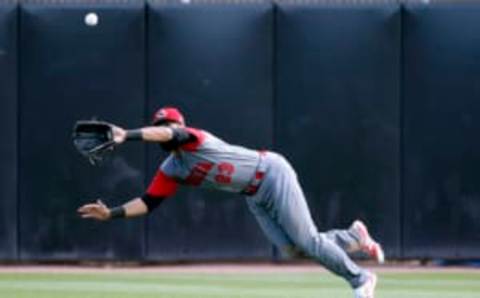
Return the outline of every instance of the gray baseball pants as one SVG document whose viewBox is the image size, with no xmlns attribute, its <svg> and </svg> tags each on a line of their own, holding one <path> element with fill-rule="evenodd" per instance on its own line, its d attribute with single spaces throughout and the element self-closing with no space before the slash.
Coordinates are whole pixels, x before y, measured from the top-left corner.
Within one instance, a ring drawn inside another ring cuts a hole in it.
<svg viewBox="0 0 480 298">
<path fill-rule="evenodd" d="M 348 230 L 334 230 L 323 233 L 319 233 L 311 217 L 310 211 L 294 170 L 287 160 L 283 156 L 269 151 L 264 157 L 262 162 L 265 169 L 265 176 L 256 194 L 247 198 L 248 205 L 267 237 L 277 246 L 282 249 L 295 247 L 300 249 L 332 272 L 342 277 L 354 288 L 361 286 L 366 280 L 366 271 L 355 264 L 347 254 L 347 250 L 358 242 L 358 236 Z"/>
</svg>

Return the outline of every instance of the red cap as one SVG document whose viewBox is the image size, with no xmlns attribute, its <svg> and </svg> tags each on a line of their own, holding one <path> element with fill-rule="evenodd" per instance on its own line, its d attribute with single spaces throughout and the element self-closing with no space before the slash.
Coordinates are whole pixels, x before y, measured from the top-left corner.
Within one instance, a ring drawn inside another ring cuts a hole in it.
<svg viewBox="0 0 480 298">
<path fill-rule="evenodd" d="M 184 117 L 178 109 L 173 107 L 165 107 L 156 111 L 154 114 L 152 122 L 153 125 L 157 125 L 162 123 L 165 122 L 175 122 L 180 124 L 185 125 Z"/>
</svg>

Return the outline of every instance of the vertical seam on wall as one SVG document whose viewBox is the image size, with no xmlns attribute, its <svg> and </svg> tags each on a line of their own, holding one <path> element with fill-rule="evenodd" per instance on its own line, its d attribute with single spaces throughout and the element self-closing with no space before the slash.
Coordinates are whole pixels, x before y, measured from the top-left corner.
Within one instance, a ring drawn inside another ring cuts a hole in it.
<svg viewBox="0 0 480 298">
<path fill-rule="evenodd" d="M 405 241 L 404 228 L 405 215 L 404 210 L 405 199 L 404 192 L 404 166 L 405 168 L 404 159 L 404 143 L 404 125 L 405 121 L 404 100 L 404 67 L 404 11 L 404 5 L 399 0 L 400 8 L 400 55 L 399 60 L 400 66 L 399 89 L 399 133 L 400 137 L 399 156 L 399 160 L 400 164 L 399 169 L 399 198 L 400 232 L 400 258 L 403 259 L 405 255 L 404 250 Z"/>
<path fill-rule="evenodd" d="M 149 45 L 148 41 L 149 37 L 148 30 L 149 26 L 148 22 L 149 10 L 149 5 L 148 1 L 145 1 L 144 6 L 144 54 L 144 69 L 145 73 L 144 78 L 145 81 L 144 86 L 145 90 L 144 91 L 144 123 L 148 121 L 149 101 L 149 63 L 148 65 L 149 57 Z M 149 241 L 149 218 L 148 216 L 144 218 L 144 222 L 143 253 L 142 259 L 145 260 L 148 258 L 149 249 L 148 245 Z M 148 183 L 147 179 L 148 173 L 148 158 L 149 154 L 148 145 L 144 143 L 144 183 L 144 189 Z"/>
<path fill-rule="evenodd" d="M 16 257 L 17 261 L 21 259 L 21 249 L 20 251 L 21 240 L 20 229 L 21 225 L 20 218 L 21 220 L 20 213 L 21 198 L 20 193 L 21 188 L 20 185 L 20 171 L 21 167 L 20 158 L 21 154 L 20 147 L 21 140 L 20 113 L 20 106 L 21 78 L 21 74 L 20 76 L 21 68 L 21 13 L 20 4 L 21 3 L 17 2 L 16 11 L 17 9 L 16 28 L 16 57 L 17 67 L 16 78 L 17 82 L 16 99 L 16 132 L 17 136 L 16 143 L 16 211 L 15 209 L 16 215 Z"/>
<path fill-rule="evenodd" d="M 278 8 L 277 4 L 273 1 L 271 2 L 272 8 L 272 45 L 271 49 L 272 53 L 272 87 L 272 132 L 272 146 L 276 151 L 277 141 L 277 119 L 276 115 L 277 109 L 277 55 L 277 18 Z M 274 263 L 279 260 L 279 252 L 277 248 L 274 244 L 271 244 L 271 259 Z"/>
</svg>

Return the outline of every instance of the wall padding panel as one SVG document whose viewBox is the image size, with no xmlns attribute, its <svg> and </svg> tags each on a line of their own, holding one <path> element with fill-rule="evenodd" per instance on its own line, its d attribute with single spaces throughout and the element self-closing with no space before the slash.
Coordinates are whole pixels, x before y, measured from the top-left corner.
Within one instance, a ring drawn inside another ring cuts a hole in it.
<svg viewBox="0 0 480 298">
<path fill-rule="evenodd" d="M 93 117 L 113 122 L 126 127 L 136 127 L 143 124 L 145 107 L 145 12 L 143 1 L 63 2 L 27 1 L 22 4 L 21 21 L 21 51 L 20 170 L 20 228 L 21 234 L 20 249 L 21 259 L 75 259 L 79 258 L 110 259 L 129 259 L 142 257 L 144 249 L 144 220 L 118 221 L 103 223 L 81 220 L 76 214 L 77 206 L 101 197 L 110 205 L 115 205 L 143 192 L 145 153 L 145 148 L 138 143 L 122 145 L 101 167 L 93 167 L 75 151 L 70 138 L 74 121 Z M 94 12 L 98 17 L 98 26 L 87 26 L 84 20 L 87 13 Z"/>
<path fill-rule="evenodd" d="M 273 9 L 270 2 L 198 4 L 185 5 L 175 1 L 150 1 L 149 12 L 148 62 L 149 72 L 149 104 L 150 112 L 163 105 L 175 105 L 185 113 L 188 125 L 205 129 L 228 141 L 256 148 L 271 148 L 273 135 L 272 94 Z M 239 195 L 186 188 L 165 204 L 150 218 L 148 225 L 148 259 L 185 259 L 242 258 L 269 257 L 271 247 L 248 210 L 243 198 Z M 165 155 L 155 146 L 151 146 L 148 169 L 152 174 Z"/>
<path fill-rule="evenodd" d="M 428 5 L 410 3 L 405 7 L 404 22 L 404 43 L 405 61 L 404 80 L 405 122 L 404 140 L 405 146 L 405 169 L 404 174 L 405 188 L 404 205 L 405 257 L 412 257 L 479 258 L 480 254 L 480 186 L 478 182 L 480 163 L 480 141 L 477 134 L 480 129 L 480 37 L 480 3 L 461 3 L 449 4 L 445 2 Z"/>
<path fill-rule="evenodd" d="M 371 229 L 372 234 L 384 244 L 389 257 L 400 255 L 400 120 L 399 115 L 401 14 L 399 5 L 392 1 L 374 1 L 366 3 L 320 1 L 290 2 L 286 1 L 279 4 L 277 16 L 276 49 L 277 72 L 275 116 L 275 142 L 278 148 L 292 163 L 297 170 L 315 221 L 321 231 L 333 228 L 347 228 L 355 218 L 363 219 Z"/>
<path fill-rule="evenodd" d="M 17 65 L 17 5 L 12 1 L 5 1 L 0 3 L 0 129 L 3 140 L 0 143 L 0 237 L 0 259 L 9 260 L 16 258 L 17 242 L 17 144 L 17 80 L 18 76 Z"/>
</svg>

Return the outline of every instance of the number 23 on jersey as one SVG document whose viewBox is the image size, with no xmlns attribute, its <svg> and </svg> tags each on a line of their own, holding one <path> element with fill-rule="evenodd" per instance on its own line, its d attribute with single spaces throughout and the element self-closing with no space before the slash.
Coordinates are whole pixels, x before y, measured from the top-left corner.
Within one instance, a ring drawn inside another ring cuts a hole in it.
<svg viewBox="0 0 480 298">
<path fill-rule="evenodd" d="M 232 177 L 235 171 L 235 168 L 233 164 L 226 162 L 222 162 L 215 165 L 215 164 L 208 162 L 199 162 L 194 166 L 189 175 L 185 180 L 185 183 L 196 186 L 200 185 L 206 177 L 212 170 L 216 170 L 216 174 L 214 178 L 217 183 L 224 184 L 230 184 L 232 181 Z"/>
</svg>

